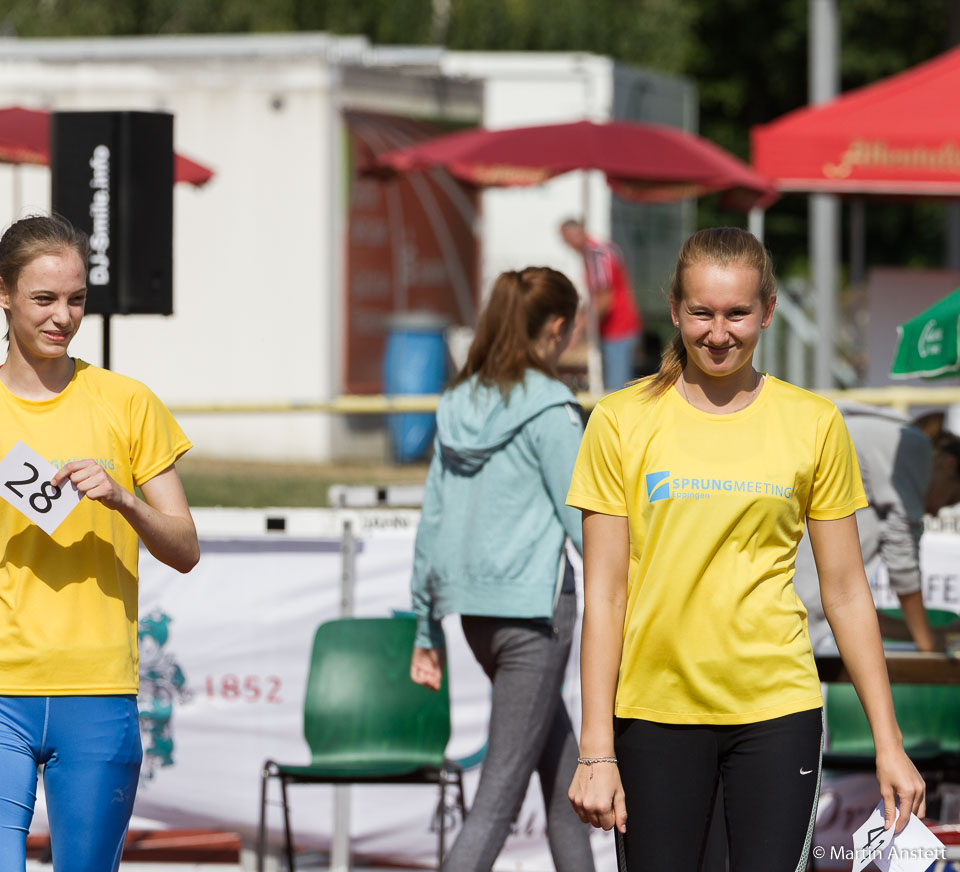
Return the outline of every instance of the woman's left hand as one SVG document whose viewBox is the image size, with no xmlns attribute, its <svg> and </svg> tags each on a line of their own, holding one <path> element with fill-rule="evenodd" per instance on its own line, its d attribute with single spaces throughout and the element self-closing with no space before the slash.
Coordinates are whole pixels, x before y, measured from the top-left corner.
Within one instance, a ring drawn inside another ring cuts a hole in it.
<svg viewBox="0 0 960 872">
<path fill-rule="evenodd" d="M 60 467 L 51 480 L 52 484 L 59 487 L 68 479 L 74 484 L 82 496 L 99 502 L 108 508 L 117 510 L 132 498 L 132 494 L 117 483 L 101 465 L 90 459 L 69 462 Z"/>
<path fill-rule="evenodd" d="M 412 656 L 410 673 L 412 681 L 434 690 L 439 690 L 442 684 L 443 668 L 443 657 L 442 650 L 438 648 L 426 648 L 414 647 Z"/>
<path fill-rule="evenodd" d="M 909 822 L 911 813 L 922 819 L 926 813 L 925 798 L 925 783 L 907 754 L 899 747 L 888 752 L 876 754 L 877 777 L 884 806 L 884 822 L 887 829 L 897 820 L 895 834 L 899 834 Z M 896 799 L 899 799 L 900 816 L 898 821 Z"/>
</svg>

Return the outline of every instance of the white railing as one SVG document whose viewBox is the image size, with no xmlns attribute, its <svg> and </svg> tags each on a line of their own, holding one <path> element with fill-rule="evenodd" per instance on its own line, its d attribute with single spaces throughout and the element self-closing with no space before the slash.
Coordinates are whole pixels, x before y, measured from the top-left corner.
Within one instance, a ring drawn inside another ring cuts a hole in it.
<svg viewBox="0 0 960 872">
<path fill-rule="evenodd" d="M 807 296 L 809 292 L 805 289 L 792 291 L 786 287 L 781 287 L 778 291 L 776 314 L 769 328 L 763 336 L 759 351 L 760 368 L 800 387 L 812 387 L 811 374 L 815 369 L 812 362 L 821 345 L 821 337 L 817 324 L 812 320 L 799 302 L 794 298 L 794 294 Z M 859 381 L 857 372 L 846 360 L 835 354 L 833 364 L 833 376 L 839 386 L 848 389 L 855 388 Z"/>
</svg>

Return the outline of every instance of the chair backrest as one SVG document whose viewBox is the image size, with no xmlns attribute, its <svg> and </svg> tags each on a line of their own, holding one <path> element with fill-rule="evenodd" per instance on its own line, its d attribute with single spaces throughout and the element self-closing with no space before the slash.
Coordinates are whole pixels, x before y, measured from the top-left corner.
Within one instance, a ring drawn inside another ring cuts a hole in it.
<svg viewBox="0 0 960 872">
<path fill-rule="evenodd" d="M 897 718 L 907 752 L 915 757 L 932 756 L 943 752 L 956 753 L 960 750 L 960 687 L 953 686 L 893 684 L 891 688 Z M 874 751 L 871 732 L 857 695 L 851 685 L 831 684 L 827 690 L 826 717 L 830 751 L 835 753 L 872 755 Z M 931 625 L 935 627 L 943 625 L 956 618 L 955 614 L 935 611 L 928 612 Z M 899 610 L 884 610 L 884 614 L 903 618 Z"/>
<path fill-rule="evenodd" d="M 891 688 L 898 724 L 902 732 L 905 750 L 913 757 L 932 756 L 943 752 L 956 753 L 960 750 L 960 687 L 896 684 Z M 871 732 L 853 685 L 831 684 L 827 690 L 825 705 L 829 744 L 827 750 L 836 753 L 874 755 L 874 749 Z"/>
<path fill-rule="evenodd" d="M 450 712 L 446 670 L 440 692 L 413 683 L 408 674 L 417 622 L 414 617 L 401 616 L 388 618 L 334 620 L 320 626 L 315 635 L 304 709 L 304 734 L 311 750 L 312 766 L 356 776 L 403 774 L 423 767 L 441 767 L 450 733 Z"/>
</svg>

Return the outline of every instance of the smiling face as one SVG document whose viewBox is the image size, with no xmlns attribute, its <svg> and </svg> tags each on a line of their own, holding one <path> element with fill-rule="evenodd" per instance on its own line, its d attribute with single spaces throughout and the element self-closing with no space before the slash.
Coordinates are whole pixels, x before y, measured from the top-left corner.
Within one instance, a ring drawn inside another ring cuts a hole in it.
<svg viewBox="0 0 960 872">
<path fill-rule="evenodd" d="M 0 282 L 0 305 L 7 315 L 11 353 L 19 353 L 25 360 L 37 362 L 63 357 L 82 320 L 86 295 L 86 270 L 80 257 L 74 250 L 66 249 L 59 253 L 41 255 L 29 262 L 20 272 L 15 289 L 10 289 Z"/>
<path fill-rule="evenodd" d="M 705 262 L 688 265 L 683 271 L 681 300 L 671 299 L 671 312 L 687 353 L 687 360 L 708 376 L 718 378 L 729 376 L 751 366 L 753 355 L 762 329 L 769 324 L 775 304 L 775 296 L 771 294 L 765 305 L 761 299 L 760 274 L 755 268 L 738 264 L 722 265 Z"/>
</svg>

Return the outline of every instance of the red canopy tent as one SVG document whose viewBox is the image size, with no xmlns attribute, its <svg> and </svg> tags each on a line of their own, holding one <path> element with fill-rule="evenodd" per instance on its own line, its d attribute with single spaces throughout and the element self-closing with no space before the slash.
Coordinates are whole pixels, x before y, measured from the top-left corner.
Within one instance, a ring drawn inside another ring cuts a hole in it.
<svg viewBox="0 0 960 872">
<path fill-rule="evenodd" d="M 825 104 L 801 108 L 767 124 L 754 127 L 751 132 L 753 167 L 774 181 L 780 191 L 960 197 L 960 47 L 916 67 L 876 83 L 846 93 Z"/>
<path fill-rule="evenodd" d="M 0 163 L 49 165 L 49 139 L 50 113 L 44 110 L 28 109 L 20 107 L 0 108 Z M 215 175 L 212 170 L 179 154 L 174 155 L 174 180 L 200 186 L 209 181 Z"/>
</svg>

